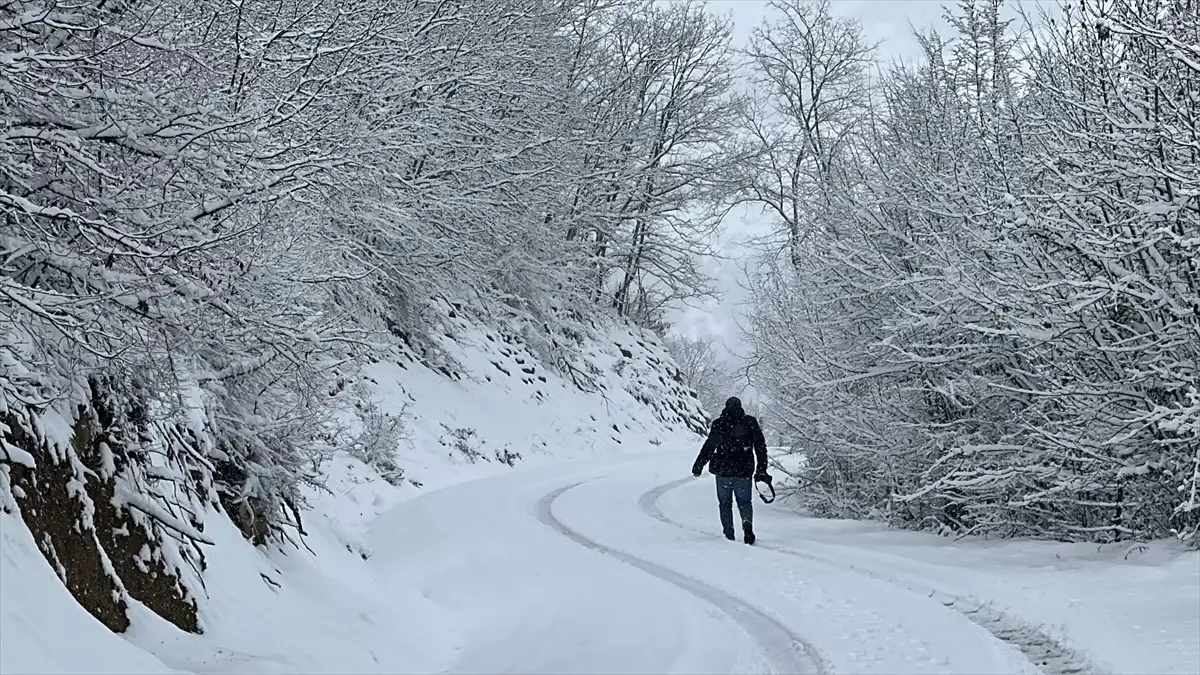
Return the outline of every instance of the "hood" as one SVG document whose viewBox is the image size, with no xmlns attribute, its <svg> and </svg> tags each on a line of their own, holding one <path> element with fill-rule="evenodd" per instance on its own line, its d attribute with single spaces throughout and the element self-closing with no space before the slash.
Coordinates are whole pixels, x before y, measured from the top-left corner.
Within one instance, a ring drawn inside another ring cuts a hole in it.
<svg viewBox="0 0 1200 675">
<path fill-rule="evenodd" d="M 725 407 L 721 415 L 723 417 L 731 419 L 737 419 L 745 415 L 740 399 L 736 397 L 731 397 L 726 402 Z"/>
</svg>

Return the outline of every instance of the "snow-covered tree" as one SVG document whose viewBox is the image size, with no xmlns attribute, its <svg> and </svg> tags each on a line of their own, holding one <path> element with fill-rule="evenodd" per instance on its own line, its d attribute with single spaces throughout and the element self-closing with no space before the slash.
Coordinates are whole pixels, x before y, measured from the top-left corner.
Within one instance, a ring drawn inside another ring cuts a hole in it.
<svg viewBox="0 0 1200 675">
<path fill-rule="evenodd" d="M 806 496 L 827 513 L 884 517 L 905 525 L 972 532 L 1105 540 L 1170 534 L 1191 538 L 1197 529 L 1195 404 L 1198 313 L 1194 238 L 1197 230 L 1195 119 L 1199 109 L 1194 38 L 1199 15 L 1189 2 L 1115 2 L 1071 12 L 1027 35 L 1003 19 L 998 1 L 964 0 L 949 16 L 955 36 L 920 35 L 925 57 L 917 66 L 893 68 L 878 86 L 869 120 L 848 141 L 839 176 L 814 198 L 826 206 L 814 215 L 806 254 L 760 279 L 755 319 L 756 385 L 768 393 L 798 448 L 809 455 Z"/>
<path fill-rule="evenodd" d="M 708 241 L 721 216 L 718 208 L 724 197 L 718 182 L 731 161 L 722 144 L 731 132 L 741 100 L 733 94 L 733 66 L 729 58 L 729 23 L 710 15 L 699 2 L 658 3 L 647 0 L 619 4 L 606 13 L 581 17 L 574 36 L 576 47 L 569 77 L 578 113 L 573 130 L 579 152 L 571 154 L 579 174 L 555 215 L 570 241 L 586 243 L 594 260 L 596 293 L 608 297 L 618 313 L 648 325 L 657 321 L 666 303 L 707 293 L 707 283 L 695 260 L 708 251 Z"/>
<path fill-rule="evenodd" d="M 692 260 L 714 222 L 706 178 L 722 156 L 715 147 L 730 119 L 728 28 L 695 6 L 527 0 L 395 3 L 363 1 L 77 3 L 37 0 L 0 6 L 0 347 L 2 410 L 11 439 L 37 437 L 38 419 L 55 413 L 72 423 L 108 398 L 127 402 L 138 423 L 112 418 L 106 424 L 141 428 L 139 439 L 108 444 L 119 456 L 136 457 L 136 444 L 167 443 L 170 468 L 145 472 L 146 459 L 104 464 L 97 475 L 108 481 L 123 470 L 132 495 L 187 475 L 188 493 L 155 514 L 216 494 L 249 536 L 261 542 L 302 528 L 300 486 L 317 479 L 316 467 L 333 448 L 363 446 L 334 421 L 353 401 L 351 381 L 360 358 L 387 345 L 391 337 L 420 338 L 423 306 L 435 294 L 473 294 L 481 303 L 538 319 L 553 335 L 560 325 L 606 311 L 656 322 L 662 303 L 703 287 Z M 155 526 L 181 529 L 164 516 Z"/>
<path fill-rule="evenodd" d="M 743 387 L 730 364 L 723 362 L 716 348 L 714 339 L 710 337 L 694 337 L 683 335 L 672 334 L 664 338 L 665 345 L 679 370 L 681 381 L 695 392 L 702 406 L 710 415 L 719 414 L 727 398 L 736 394 Z"/>
<path fill-rule="evenodd" d="M 859 22 L 835 15 L 830 0 L 788 0 L 769 3 L 772 15 L 753 31 L 747 52 L 753 66 L 756 95 L 743 116 L 747 157 L 738 165 L 737 179 L 742 189 L 742 201 L 760 205 L 775 219 L 795 265 L 801 264 L 807 238 L 823 235 L 817 229 L 831 223 L 820 211 L 832 207 L 824 195 L 834 187 L 856 133 L 865 118 L 869 102 L 868 71 L 873 59 L 873 47 L 866 43 Z"/>
</svg>

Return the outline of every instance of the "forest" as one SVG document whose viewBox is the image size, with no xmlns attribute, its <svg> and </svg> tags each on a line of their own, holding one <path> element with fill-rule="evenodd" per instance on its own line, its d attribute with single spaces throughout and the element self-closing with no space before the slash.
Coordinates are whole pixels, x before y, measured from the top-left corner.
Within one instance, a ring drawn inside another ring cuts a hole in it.
<svg viewBox="0 0 1200 675">
<path fill-rule="evenodd" d="M 1064 4 L 1059 15 L 1005 20 L 999 1 L 962 2 L 946 14 L 954 34 L 920 34 L 924 59 L 872 75 L 871 51 L 854 25 L 806 4 L 783 10 L 789 18 L 756 34 L 752 54 L 769 115 L 749 129 L 761 149 L 748 182 L 751 196 L 776 213 L 783 253 L 757 284 L 753 327 L 757 381 L 773 401 L 772 413 L 808 463 L 800 481 L 802 499 L 821 514 L 886 520 L 893 524 L 948 533 L 1106 541 L 1175 536 L 1194 542 L 1200 520 L 1200 5 L 1192 1 L 1123 0 Z"/>
<path fill-rule="evenodd" d="M 422 343 L 429 299 L 449 295 L 525 317 L 551 364 L 581 324 L 614 318 L 665 334 L 669 306 L 713 292 L 699 265 L 730 208 L 764 208 L 778 234 L 760 245 L 763 271 L 754 279 L 749 376 L 764 398 L 764 417 L 806 462 L 793 481 L 797 497 L 819 515 L 874 519 L 937 532 L 1105 541 L 1172 536 L 1195 541 L 1200 520 L 1200 6 L 1195 0 L 1083 0 L 1052 16 L 1015 15 L 998 0 L 963 0 L 946 8 L 952 31 L 920 33 L 923 57 L 913 64 L 883 64 L 856 22 L 837 16 L 829 0 L 782 0 L 744 48 L 731 43 L 731 22 L 698 2 L 637 0 L 0 0 L 0 492 L 20 495 L 24 473 L 47 454 L 73 476 L 99 475 L 156 541 L 186 549 L 204 541 L 193 503 L 216 496 L 253 541 L 288 538 L 302 529 L 300 487 L 320 479 L 317 458 L 342 449 L 370 455 L 394 442 L 392 423 L 378 420 L 354 434 L 340 427 L 339 414 L 362 403 L 351 384 L 355 370 L 391 345 Z M 46 444 L 62 426 L 69 445 Z"/>
</svg>

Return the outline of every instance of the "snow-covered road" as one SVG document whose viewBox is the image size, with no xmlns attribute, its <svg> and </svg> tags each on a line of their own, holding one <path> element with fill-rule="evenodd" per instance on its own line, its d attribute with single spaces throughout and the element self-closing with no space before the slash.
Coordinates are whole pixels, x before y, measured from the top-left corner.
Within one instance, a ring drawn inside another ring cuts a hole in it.
<svg viewBox="0 0 1200 675">
<path fill-rule="evenodd" d="M 442 664 L 447 672 L 589 672 L 979 673 L 1096 672 L 1094 667 L 1055 647 L 1047 637 L 990 615 L 973 615 L 954 605 L 955 598 L 865 568 L 854 560 L 830 558 L 772 538 L 791 516 L 757 501 L 760 545 L 753 547 L 721 538 L 711 477 L 680 479 L 680 457 L 661 456 L 528 471 L 458 485 L 422 496 L 377 519 L 370 534 L 377 571 L 401 585 L 417 589 L 443 610 L 442 624 L 451 636 L 453 654 Z"/>
</svg>

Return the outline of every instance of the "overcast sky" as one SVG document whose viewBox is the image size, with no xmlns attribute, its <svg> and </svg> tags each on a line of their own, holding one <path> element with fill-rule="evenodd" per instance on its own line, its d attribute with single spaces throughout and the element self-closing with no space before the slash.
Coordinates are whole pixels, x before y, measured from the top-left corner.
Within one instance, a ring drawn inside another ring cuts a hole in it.
<svg viewBox="0 0 1200 675">
<path fill-rule="evenodd" d="M 944 25 L 941 19 L 943 2 L 939 0 L 833 0 L 834 10 L 842 15 L 855 18 L 862 22 L 866 38 L 872 42 L 878 42 L 882 53 L 909 56 L 913 56 L 916 44 L 911 35 L 909 24 L 921 27 L 932 25 Z M 715 14 L 731 16 L 734 22 L 734 39 L 738 46 L 746 45 L 751 30 L 761 22 L 766 14 L 767 0 L 707 0 L 706 7 Z"/>
<path fill-rule="evenodd" d="M 745 324 L 743 310 L 746 299 L 743 268 L 750 260 L 741 242 L 749 235 L 766 231 L 771 224 L 758 208 L 739 208 L 727 218 L 718 248 L 725 259 L 709 259 L 704 267 L 716 280 L 722 299 L 691 303 L 691 307 L 681 308 L 671 317 L 678 332 L 695 336 L 711 336 L 717 339 L 724 354 L 732 360 L 747 353 L 739 324 Z M 878 45 L 878 59 L 885 64 L 896 61 L 916 61 L 918 48 L 912 29 L 938 28 L 943 30 L 948 26 L 943 17 L 944 7 L 954 1 L 934 0 L 832 0 L 835 12 L 861 21 L 867 41 Z M 752 29 L 761 23 L 768 14 L 767 0 L 707 0 L 706 7 L 713 13 L 730 17 L 734 24 L 735 47 L 746 47 Z M 1026 8 L 1055 6 L 1057 0 L 1023 0 Z M 1017 6 L 1017 0 L 1010 0 L 1010 5 Z M 752 398 L 753 392 L 744 393 Z"/>
</svg>

